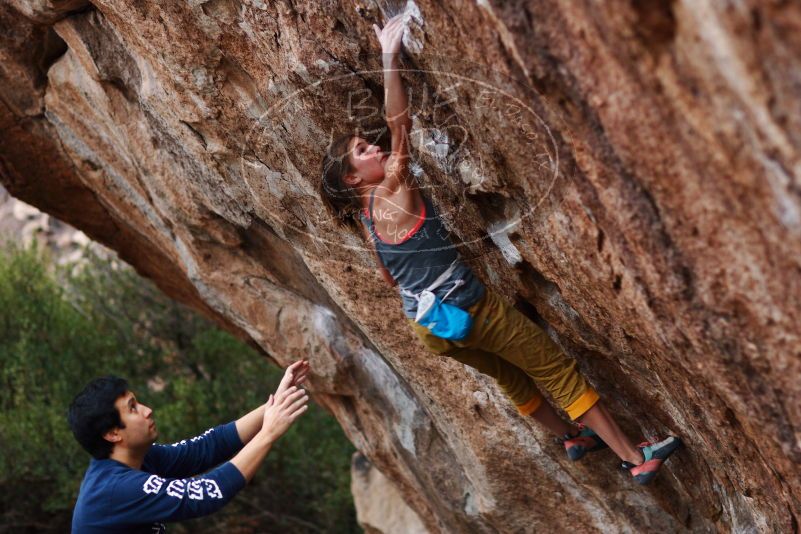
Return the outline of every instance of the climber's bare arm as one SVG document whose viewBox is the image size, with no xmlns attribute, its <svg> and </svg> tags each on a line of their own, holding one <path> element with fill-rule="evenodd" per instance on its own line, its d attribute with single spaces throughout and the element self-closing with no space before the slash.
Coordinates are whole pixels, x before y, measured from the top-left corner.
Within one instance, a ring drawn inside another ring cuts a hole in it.
<svg viewBox="0 0 801 534">
<path fill-rule="evenodd" d="M 397 214 L 397 218 L 393 222 L 396 228 L 404 228 L 414 224 L 422 209 L 423 201 L 409 168 L 410 136 L 412 123 L 409 114 L 408 99 L 400 73 L 400 56 L 401 42 L 405 26 L 402 14 L 389 19 L 383 29 L 374 24 L 374 29 L 381 45 L 384 74 L 386 119 L 391 138 L 391 153 L 386 163 L 384 180 L 376 192 L 376 205 Z"/>
<path fill-rule="evenodd" d="M 400 54 L 401 42 L 405 26 L 402 13 L 390 19 L 382 30 L 375 24 L 374 29 L 381 45 L 384 74 L 386 120 L 391 136 L 391 153 L 386 166 L 386 175 L 383 186 L 386 188 L 385 195 L 394 196 L 401 188 L 414 190 L 414 180 L 409 171 L 409 147 L 411 127 L 408 99 L 400 73 Z"/>
</svg>

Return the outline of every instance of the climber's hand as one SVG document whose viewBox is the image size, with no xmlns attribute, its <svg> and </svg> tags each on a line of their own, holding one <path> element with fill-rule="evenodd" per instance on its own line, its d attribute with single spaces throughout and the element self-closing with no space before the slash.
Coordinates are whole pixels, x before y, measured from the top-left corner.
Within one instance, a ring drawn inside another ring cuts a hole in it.
<svg viewBox="0 0 801 534">
<path fill-rule="evenodd" d="M 382 48 L 382 53 L 389 54 L 397 54 L 400 52 L 402 37 L 406 26 L 403 12 L 389 19 L 383 29 L 374 23 L 373 28 L 380 43 Z"/>
</svg>

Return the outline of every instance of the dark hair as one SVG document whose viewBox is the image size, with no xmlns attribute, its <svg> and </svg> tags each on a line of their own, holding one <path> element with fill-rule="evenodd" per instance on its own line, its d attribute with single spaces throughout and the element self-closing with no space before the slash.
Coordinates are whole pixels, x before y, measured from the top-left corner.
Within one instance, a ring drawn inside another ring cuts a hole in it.
<svg viewBox="0 0 801 534">
<path fill-rule="evenodd" d="M 327 210 L 339 226 L 356 228 L 357 224 L 354 216 L 361 208 L 360 197 L 358 193 L 344 182 L 344 177 L 353 171 L 350 161 L 349 147 L 351 139 L 357 135 L 347 134 L 338 137 L 331 142 L 327 148 L 322 163 L 322 177 L 317 190 Z"/>
<path fill-rule="evenodd" d="M 94 379 L 73 399 L 68 411 L 68 419 L 69 425 L 76 439 L 84 449 L 96 459 L 104 459 L 109 457 L 113 449 L 113 444 L 102 437 L 105 433 L 115 428 L 125 428 L 115 405 L 116 399 L 125 394 L 128 389 L 127 381 L 116 376 L 111 375 Z"/>
</svg>

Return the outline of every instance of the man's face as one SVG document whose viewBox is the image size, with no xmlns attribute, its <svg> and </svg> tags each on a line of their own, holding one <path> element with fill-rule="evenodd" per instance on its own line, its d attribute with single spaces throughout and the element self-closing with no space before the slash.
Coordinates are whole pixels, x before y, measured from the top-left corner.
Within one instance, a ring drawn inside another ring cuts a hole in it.
<svg viewBox="0 0 801 534">
<path fill-rule="evenodd" d="M 147 448 L 157 439 L 158 435 L 152 409 L 145 405 L 138 402 L 133 392 L 128 391 L 114 402 L 119 412 L 122 423 L 125 428 L 116 429 L 122 439 L 117 443 L 129 449 L 136 449 Z"/>
</svg>

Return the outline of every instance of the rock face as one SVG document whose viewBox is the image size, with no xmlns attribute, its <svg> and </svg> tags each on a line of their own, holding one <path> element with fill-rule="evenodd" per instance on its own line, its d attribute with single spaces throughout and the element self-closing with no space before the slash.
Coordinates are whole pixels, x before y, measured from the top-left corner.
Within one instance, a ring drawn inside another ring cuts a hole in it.
<svg viewBox="0 0 801 534">
<path fill-rule="evenodd" d="M 192 305 L 254 343 L 282 365 L 303 354 L 312 358 L 314 396 L 334 413 L 355 445 L 394 483 L 431 532 L 636 531 L 797 531 L 801 504 L 801 339 L 801 7 L 793 1 L 660 0 L 603 2 L 542 0 L 463 3 L 316 2 L 99 0 L 93 2 L 0 0 L 0 179 L 12 194 L 71 224 L 113 249 L 172 296 Z M 689 446 L 671 460 L 653 487 L 635 487 L 608 452 L 572 465 L 540 429 L 520 418 L 491 381 L 454 362 L 425 353 L 404 320 L 397 293 L 383 285 L 358 234 L 333 227 L 315 193 L 321 154 L 332 132 L 376 125 L 382 93 L 379 56 L 371 24 L 404 9 L 410 26 L 404 40 L 420 179 L 442 211 L 477 273 L 490 287 L 521 304 L 575 358 L 632 435 L 680 434 Z"/>
<path fill-rule="evenodd" d="M 365 456 L 358 452 L 353 455 L 351 470 L 351 488 L 359 524 L 364 530 L 366 534 L 428 534 L 419 517 L 405 502 L 395 486 L 377 469 L 373 466 Z"/>
</svg>

